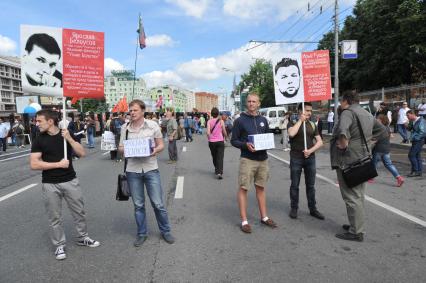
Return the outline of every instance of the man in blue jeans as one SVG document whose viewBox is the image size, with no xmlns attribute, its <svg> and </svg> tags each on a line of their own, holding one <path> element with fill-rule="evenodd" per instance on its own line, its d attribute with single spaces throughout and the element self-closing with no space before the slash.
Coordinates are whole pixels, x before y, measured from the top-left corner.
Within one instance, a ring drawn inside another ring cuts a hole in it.
<svg viewBox="0 0 426 283">
<path fill-rule="evenodd" d="M 299 118 L 297 122 L 290 121 L 288 125 L 288 132 L 290 139 L 291 150 L 290 153 L 290 165 L 291 183 L 290 190 L 291 208 L 289 216 L 293 219 L 297 218 L 299 195 L 299 187 L 301 174 L 303 169 L 305 177 L 306 193 L 308 202 L 308 206 L 310 211 L 310 215 L 323 221 L 324 217 L 316 208 L 315 191 L 316 166 L 315 157 L 315 151 L 320 148 L 323 144 L 321 137 L 315 124 L 309 120 L 312 114 L 312 104 L 308 102 L 304 102 L 304 112 L 302 103 L 298 105 Z M 306 136 L 306 146 L 305 143 L 305 134 Z"/>
<path fill-rule="evenodd" d="M 406 177 L 418 177 L 422 176 L 422 161 L 421 154 L 422 148 L 424 144 L 426 135 L 426 129 L 425 120 L 415 114 L 414 110 L 408 110 L 406 115 L 409 121 L 413 123 L 410 139 L 412 145 L 409 152 L 408 156 L 411 164 L 411 173 Z"/>
<path fill-rule="evenodd" d="M 151 148 L 152 152 L 150 156 L 146 157 L 136 157 L 126 158 L 125 168 L 127 179 L 135 209 L 135 218 L 137 226 L 137 236 L 133 246 L 137 247 L 141 246 L 147 238 L 147 227 L 145 207 L 145 200 L 144 185 L 153 208 L 159 229 L 163 238 L 167 243 L 172 244 L 175 240 L 171 232 L 167 211 L 163 201 L 163 195 L 156 155 L 164 149 L 164 144 L 160 127 L 156 122 L 144 118 L 145 105 L 143 101 L 139 100 L 134 100 L 129 104 L 130 122 L 121 127 L 120 141 L 118 151 L 124 153 L 124 140 L 144 139 L 148 138 L 154 140 L 155 146 Z"/>
</svg>

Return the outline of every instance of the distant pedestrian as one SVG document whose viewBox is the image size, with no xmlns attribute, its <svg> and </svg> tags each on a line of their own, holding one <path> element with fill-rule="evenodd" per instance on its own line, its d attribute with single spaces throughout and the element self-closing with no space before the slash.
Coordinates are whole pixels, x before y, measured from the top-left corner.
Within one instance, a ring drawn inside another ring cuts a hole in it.
<svg viewBox="0 0 426 283">
<path fill-rule="evenodd" d="M 18 118 L 17 122 L 18 123 L 14 125 L 14 131 L 16 138 L 16 146 L 19 148 L 25 148 L 25 128 L 21 118 Z"/>
<path fill-rule="evenodd" d="M 109 130 L 114 134 L 115 142 L 115 143 L 117 150 L 113 151 L 111 151 L 111 159 L 115 159 L 116 162 L 121 162 L 122 160 L 122 155 L 118 150 L 118 148 L 121 136 L 121 128 L 123 124 L 125 124 L 124 116 L 123 113 L 118 114 L 120 113 L 115 112 L 114 114 L 113 112 L 113 118 L 111 121 Z"/>
<path fill-rule="evenodd" d="M 184 116 L 184 122 L 185 138 L 186 142 L 191 142 L 193 141 L 192 134 L 193 122 L 194 124 L 192 117 L 185 113 Z"/>
<path fill-rule="evenodd" d="M 418 177 L 422 176 L 422 161 L 421 154 L 422 148 L 425 142 L 426 132 L 426 121 L 420 117 L 417 116 L 413 110 L 407 110 L 407 117 L 412 124 L 411 134 L 410 138 L 411 144 L 412 144 L 408 155 L 411 165 L 411 173 L 406 177 Z"/>
<path fill-rule="evenodd" d="M 285 112 L 281 118 L 280 119 L 279 127 L 281 131 L 282 135 L 281 141 L 282 145 L 282 149 L 285 151 L 290 151 L 289 143 L 288 128 L 289 121 L 291 112 Z"/>
<path fill-rule="evenodd" d="M 80 157 L 85 156 L 85 150 L 81 145 L 73 139 L 67 129 L 59 129 L 58 124 L 58 113 L 50 110 L 40 110 L 36 115 L 36 120 L 40 130 L 40 134 L 34 141 L 32 145 L 30 160 L 31 169 L 36 170 L 42 170 L 42 192 L 46 210 L 50 224 L 51 236 L 51 240 L 56 248 L 55 255 L 57 260 L 62 260 L 66 258 L 65 248 L 66 242 L 62 217 L 62 200 L 65 200 L 72 214 L 78 234 L 77 245 L 91 247 L 98 247 L 100 243 L 90 238 L 87 231 L 86 216 L 81 188 L 72 164 L 71 149 Z M 64 158 L 64 138 L 67 143 L 67 159 Z"/>
<path fill-rule="evenodd" d="M 341 100 L 341 107 L 342 111 L 336 126 L 334 127 L 332 139 L 330 142 L 330 156 L 332 169 L 336 170 L 337 176 L 342 197 L 345 203 L 348 216 L 349 223 L 342 226 L 345 232 L 336 234 L 339 239 L 362 242 L 364 239 L 365 228 L 364 227 L 364 210 L 365 188 L 365 182 L 350 189 L 343 178 L 342 170 L 351 164 L 367 156 L 368 155 L 357 120 L 358 118 L 367 143 L 370 144 L 372 138 L 376 139 L 386 131 L 385 127 L 377 121 L 374 118 L 369 112 L 362 108 L 359 104 L 358 96 L 352 92 L 343 93 Z"/>
<path fill-rule="evenodd" d="M 381 102 L 378 109 L 377 108 L 376 114 L 376 118 L 381 114 L 386 115 L 389 121 L 389 126 L 391 125 L 392 121 L 392 113 L 388 108 L 384 102 Z"/>
<path fill-rule="evenodd" d="M 177 135 L 178 127 L 174 114 L 171 110 L 167 110 L 166 115 L 166 119 L 168 120 L 167 125 L 168 150 L 169 155 L 169 159 L 168 163 L 170 164 L 176 162 L 178 158 L 178 154 L 176 140 L 177 142 Z"/>
<path fill-rule="evenodd" d="M 219 115 L 219 110 L 214 106 L 211 111 L 212 118 L 207 123 L 207 133 L 209 144 L 210 151 L 212 156 L 213 164 L 215 168 L 215 174 L 219 179 L 223 179 L 223 163 L 225 146 L 224 141 L 227 135 L 226 131 L 225 124 Z"/>
<path fill-rule="evenodd" d="M 248 222 L 247 213 L 247 193 L 254 182 L 261 219 L 261 223 L 272 228 L 278 227 L 276 223 L 268 217 L 267 213 L 265 187 L 269 177 L 268 155 L 266 150 L 260 150 L 256 151 L 253 145 L 248 142 L 248 135 L 268 133 L 269 127 L 267 119 L 259 114 L 258 110 L 260 107 L 260 100 L 258 94 L 254 93 L 250 93 L 246 100 L 247 112 L 241 113 L 240 117 L 235 120 L 232 132 L 231 144 L 241 150 L 241 154 L 238 179 L 239 187 L 237 195 L 241 219 L 241 224 L 240 229 L 245 233 L 251 233 L 251 227 Z"/>
<path fill-rule="evenodd" d="M 233 126 L 233 122 L 229 116 L 224 112 L 223 111 L 222 118 L 222 119 L 224 122 L 227 135 L 225 138 L 225 142 L 227 139 L 229 142 L 231 135 Z"/>
<path fill-rule="evenodd" d="M 397 181 L 397 187 L 401 187 L 404 182 L 404 178 L 401 176 L 396 168 L 393 164 L 390 155 L 390 141 L 391 131 L 389 126 L 389 122 L 388 118 L 386 114 L 379 114 L 376 119 L 383 125 L 386 127 L 386 131 L 378 138 L 374 146 L 372 151 L 373 155 L 373 160 L 377 168 L 377 166 L 379 161 L 381 160 L 386 168 L 393 176 Z"/>
<path fill-rule="evenodd" d="M 81 144 L 81 140 L 83 137 L 84 126 L 82 122 L 80 121 L 80 117 L 81 116 L 77 115 L 73 118 L 75 119 L 69 123 L 68 128 L 69 131 L 75 141 Z M 79 157 L 73 150 L 72 154 L 73 160 L 75 160 L 79 159 Z"/>
<path fill-rule="evenodd" d="M 159 125 L 155 122 L 150 120 L 144 119 L 145 103 L 140 100 L 133 100 L 129 105 L 129 110 L 131 114 L 130 122 L 122 126 L 121 130 L 119 150 L 122 154 L 124 150 L 124 141 L 126 138 L 130 140 L 134 139 L 149 138 L 153 140 L 155 144 L 151 156 L 140 158 L 136 157 L 127 159 L 126 174 L 134 206 L 134 210 L 137 227 L 137 235 L 133 245 L 138 248 L 144 243 L 148 236 L 147 226 L 145 204 L 145 187 L 157 221 L 158 227 L 163 238 L 167 243 L 172 244 L 175 240 L 172 234 L 168 217 L 168 213 L 163 200 L 163 194 L 159 169 L 156 155 L 164 149 L 164 143 Z"/>
<path fill-rule="evenodd" d="M 178 140 L 180 140 L 180 139 L 185 137 L 186 140 L 184 125 L 184 120 L 183 116 L 179 116 L 178 121 Z"/>
<path fill-rule="evenodd" d="M 3 152 L 6 152 L 7 146 L 7 139 L 9 131 L 9 123 L 5 122 L 4 122 L 3 118 L 0 117 L 0 147 L 1 147 Z"/>
<path fill-rule="evenodd" d="M 200 128 L 199 129 L 201 135 L 202 135 L 206 126 L 206 120 L 203 114 L 201 114 L 199 121 Z"/>
<path fill-rule="evenodd" d="M 403 102 L 402 107 L 399 109 L 398 114 L 397 127 L 398 131 L 402 138 L 402 143 L 408 143 L 408 136 L 407 131 L 408 123 L 408 119 L 406 114 L 408 110 L 411 110 L 408 108 L 408 104 L 407 102 Z"/>
<path fill-rule="evenodd" d="M 334 126 L 334 113 L 332 108 L 330 108 L 327 116 L 328 132 L 328 134 L 331 134 Z"/>
<path fill-rule="evenodd" d="M 426 101 L 424 98 L 420 104 L 419 103 L 417 110 L 418 108 L 419 113 L 418 113 L 420 117 L 424 118 L 425 120 L 426 118 Z"/>
<path fill-rule="evenodd" d="M 304 102 L 304 112 L 303 110 L 301 102 L 298 107 L 299 119 L 295 124 L 291 120 L 288 125 L 288 132 L 290 139 L 291 150 L 290 153 L 290 176 L 291 180 L 290 191 L 291 209 L 289 215 L 292 219 L 297 218 L 299 205 L 299 187 L 301 175 L 303 170 L 305 178 L 306 193 L 310 215 L 323 221 L 324 217 L 318 210 L 316 204 L 315 190 L 316 168 L 316 163 L 315 152 L 324 145 L 319 134 L 318 129 L 314 122 L 310 121 L 310 118 L 312 114 L 312 104 L 308 102 Z"/>
<path fill-rule="evenodd" d="M 86 118 L 86 129 L 88 141 L 88 147 L 90 148 L 94 148 L 95 146 L 94 138 L 96 129 L 95 121 L 91 115 L 88 115 Z"/>
</svg>

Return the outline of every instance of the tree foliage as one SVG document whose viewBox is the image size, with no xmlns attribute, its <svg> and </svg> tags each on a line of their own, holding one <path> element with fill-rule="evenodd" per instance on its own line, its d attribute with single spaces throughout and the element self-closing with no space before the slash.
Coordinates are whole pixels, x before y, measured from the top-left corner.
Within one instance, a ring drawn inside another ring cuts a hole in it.
<svg viewBox="0 0 426 283">
<path fill-rule="evenodd" d="M 263 59 L 257 59 L 254 64 L 251 65 L 249 71 L 241 76 L 241 80 L 239 84 L 239 89 L 242 90 L 248 87 L 250 88 L 250 92 L 255 92 L 259 94 L 261 102 L 262 107 L 266 107 L 275 106 L 274 87 L 273 76 L 272 63 Z"/>
<path fill-rule="evenodd" d="M 353 15 L 346 18 L 344 25 L 339 35 L 339 40 L 358 40 L 358 59 L 352 60 L 339 60 L 339 78 L 341 91 L 355 89 L 359 91 L 377 89 L 382 87 L 416 83 L 424 81 L 426 72 L 426 2 L 421 0 L 358 0 L 354 8 Z M 330 49 L 332 67 L 334 65 L 334 32 L 325 34 L 319 44 L 317 49 Z M 334 72 L 334 68 L 332 68 L 332 76 Z"/>
</svg>

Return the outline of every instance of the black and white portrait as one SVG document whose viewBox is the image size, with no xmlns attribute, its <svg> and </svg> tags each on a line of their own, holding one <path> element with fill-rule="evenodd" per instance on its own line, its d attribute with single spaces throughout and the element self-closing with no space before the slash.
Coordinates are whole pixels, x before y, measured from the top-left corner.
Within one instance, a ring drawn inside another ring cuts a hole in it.
<svg viewBox="0 0 426 283">
<path fill-rule="evenodd" d="M 62 29 L 45 27 L 31 26 L 21 26 L 21 52 L 22 56 L 21 73 L 23 90 L 27 92 L 56 96 L 62 96 L 63 92 L 62 75 L 62 62 L 63 58 L 61 49 L 62 43 Z"/>
<path fill-rule="evenodd" d="M 274 65 L 274 75 L 275 99 L 277 105 L 293 103 L 304 101 L 303 80 L 301 58 L 300 54 L 290 54 L 293 56 L 287 56 L 283 58 L 278 62 Z"/>
</svg>

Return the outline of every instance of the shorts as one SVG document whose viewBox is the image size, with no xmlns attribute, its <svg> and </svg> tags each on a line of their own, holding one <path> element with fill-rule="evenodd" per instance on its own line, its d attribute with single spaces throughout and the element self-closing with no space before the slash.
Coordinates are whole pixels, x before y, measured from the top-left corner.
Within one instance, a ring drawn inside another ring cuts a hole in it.
<svg viewBox="0 0 426 283">
<path fill-rule="evenodd" d="M 269 169 L 268 160 L 260 161 L 252 160 L 245 158 L 240 158 L 239 175 L 238 179 L 239 183 L 239 188 L 242 188 L 248 191 L 253 181 L 256 186 L 265 187 L 267 182 L 269 178 Z"/>
</svg>

